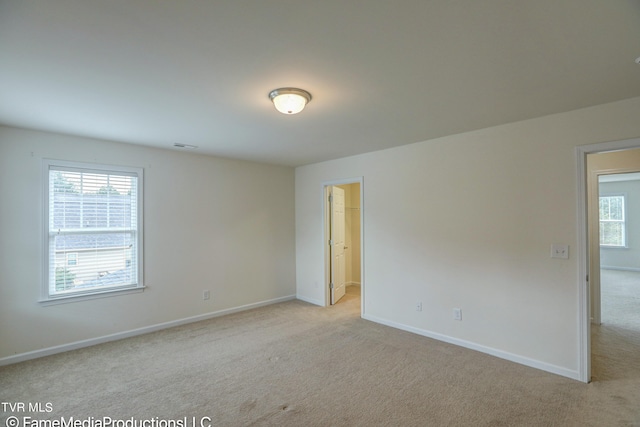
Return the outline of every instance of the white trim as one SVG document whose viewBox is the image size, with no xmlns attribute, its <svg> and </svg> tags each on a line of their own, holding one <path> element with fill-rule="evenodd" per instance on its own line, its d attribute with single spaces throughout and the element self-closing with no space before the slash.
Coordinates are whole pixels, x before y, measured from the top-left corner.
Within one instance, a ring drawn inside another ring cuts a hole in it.
<svg viewBox="0 0 640 427">
<path fill-rule="evenodd" d="M 306 297 L 305 296 L 297 295 L 296 294 L 296 299 L 315 305 L 319 306 L 324 307 L 324 301 Z"/>
<path fill-rule="evenodd" d="M 78 293 L 78 292 L 68 295 L 64 295 L 38 300 L 38 302 L 42 307 L 46 306 L 69 303 L 101 298 L 111 297 L 135 293 L 140 293 L 144 291 L 146 287 L 143 286 L 133 288 L 131 287 L 122 288 L 102 289 L 98 291 L 90 291 L 84 294 Z"/>
<path fill-rule="evenodd" d="M 640 180 L 640 173 L 636 172 L 629 172 L 631 173 L 612 174 L 599 176 L 599 183 L 625 182 L 634 181 Z"/>
<path fill-rule="evenodd" d="M 591 318 L 590 307 L 591 301 L 588 282 L 586 278 L 589 273 L 589 260 L 587 208 L 587 167 L 586 163 L 588 154 L 604 152 L 618 151 L 640 147 L 640 138 L 578 146 L 575 149 L 576 156 L 577 188 L 577 234 L 578 274 L 577 278 L 578 298 L 578 379 L 583 382 L 589 382 L 591 378 L 591 349 L 590 330 Z"/>
<path fill-rule="evenodd" d="M 591 377 L 590 332 L 590 300 L 589 283 L 586 279 L 589 273 L 587 227 L 587 178 L 586 165 L 587 153 L 584 147 L 576 147 L 577 174 L 577 254 L 578 274 L 577 278 L 578 296 L 578 345 L 577 352 L 579 380 L 583 382 L 589 382 Z"/>
<path fill-rule="evenodd" d="M 176 320 L 103 336 L 37 350 L 0 358 L 0 366 L 8 365 L 42 357 L 87 347 L 108 342 L 136 336 L 174 327 L 218 317 L 225 315 L 292 300 L 296 299 L 295 295 L 287 296 L 244 305 L 236 307 Z"/>
<path fill-rule="evenodd" d="M 635 272 L 640 272 L 640 268 L 628 267 L 609 266 L 605 266 L 601 265 L 600 267 L 601 269 L 610 270 L 624 271 Z"/>
<path fill-rule="evenodd" d="M 369 315 L 363 315 L 364 319 L 377 323 L 416 334 L 476 351 L 527 366 L 576 380 L 580 380 L 579 372 L 537 360 L 525 357 L 486 346 L 480 345 L 475 343 L 426 330 L 421 329 Z"/>
</svg>

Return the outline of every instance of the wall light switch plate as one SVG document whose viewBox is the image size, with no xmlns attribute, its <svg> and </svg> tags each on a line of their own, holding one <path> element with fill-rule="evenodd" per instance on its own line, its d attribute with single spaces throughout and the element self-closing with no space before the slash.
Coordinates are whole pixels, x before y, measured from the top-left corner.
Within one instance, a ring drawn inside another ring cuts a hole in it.
<svg viewBox="0 0 640 427">
<path fill-rule="evenodd" d="M 558 244 L 552 244 L 551 247 L 551 257 L 553 258 L 568 259 L 569 257 L 569 247 L 568 245 Z"/>
</svg>

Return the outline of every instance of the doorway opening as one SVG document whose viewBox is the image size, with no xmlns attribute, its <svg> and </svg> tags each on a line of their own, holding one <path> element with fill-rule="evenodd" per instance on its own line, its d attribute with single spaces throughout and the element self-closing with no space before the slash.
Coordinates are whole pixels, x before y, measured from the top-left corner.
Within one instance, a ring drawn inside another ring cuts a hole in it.
<svg viewBox="0 0 640 427">
<path fill-rule="evenodd" d="M 635 294 L 635 285 L 621 283 L 618 272 L 633 272 L 631 241 L 640 253 L 640 234 L 637 238 L 630 235 L 632 218 L 640 226 L 640 211 L 636 220 L 630 210 L 630 199 L 626 197 L 634 193 L 632 182 L 636 176 L 630 174 L 640 172 L 640 139 L 634 139 L 577 147 L 578 161 L 578 244 L 580 335 L 579 379 L 584 382 L 599 381 L 615 378 L 624 378 L 640 360 L 630 360 L 622 354 L 628 354 L 629 346 L 640 350 L 640 332 L 616 327 L 615 322 L 627 322 L 615 313 L 621 309 L 614 304 L 632 302 L 619 293 L 624 290 Z M 634 199 L 640 198 L 640 181 L 638 181 L 638 194 Z M 640 278 L 640 264 L 636 273 Z M 623 285 L 627 289 L 614 290 Z"/>
<path fill-rule="evenodd" d="M 365 296 L 363 274 L 363 203 L 362 178 L 344 180 L 325 183 L 323 191 L 325 224 L 324 228 L 325 256 L 325 306 L 340 305 L 348 305 L 359 311 L 361 316 L 364 312 L 364 300 Z"/>
<path fill-rule="evenodd" d="M 599 241 L 600 247 L 599 266 L 600 274 L 599 281 L 600 292 L 594 294 L 594 308 L 593 323 L 640 333 L 640 169 L 636 172 L 598 175 L 599 217 Z"/>
</svg>

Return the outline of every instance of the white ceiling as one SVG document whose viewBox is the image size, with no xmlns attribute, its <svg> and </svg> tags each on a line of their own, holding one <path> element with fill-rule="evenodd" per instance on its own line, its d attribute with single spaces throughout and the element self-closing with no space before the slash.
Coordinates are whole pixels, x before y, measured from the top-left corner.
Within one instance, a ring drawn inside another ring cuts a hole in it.
<svg viewBox="0 0 640 427">
<path fill-rule="evenodd" d="M 169 148 L 175 143 L 198 145 L 196 152 L 294 166 L 342 157 L 609 102 L 640 96 L 640 66 L 633 61 L 640 55 L 640 0 L 621 0 L 178 0 L 0 0 L 0 124 Z M 277 113 L 267 97 L 270 90 L 284 86 L 300 87 L 312 93 L 314 99 L 302 113 L 291 117 Z"/>
</svg>

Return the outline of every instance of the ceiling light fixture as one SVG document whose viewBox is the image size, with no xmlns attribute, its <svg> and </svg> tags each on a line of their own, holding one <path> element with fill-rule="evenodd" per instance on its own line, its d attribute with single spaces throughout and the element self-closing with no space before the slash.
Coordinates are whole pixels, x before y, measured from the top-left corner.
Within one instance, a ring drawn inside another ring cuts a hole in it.
<svg viewBox="0 0 640 427">
<path fill-rule="evenodd" d="M 188 144 L 178 143 L 173 143 L 174 147 L 181 148 L 190 149 L 194 149 L 198 148 L 197 146 Z"/>
<path fill-rule="evenodd" d="M 306 105 L 312 98 L 310 93 L 301 89 L 287 87 L 289 88 L 281 88 L 273 90 L 269 93 L 269 99 L 273 102 L 276 109 L 281 113 L 289 115 L 296 114 L 303 110 Z"/>
</svg>

